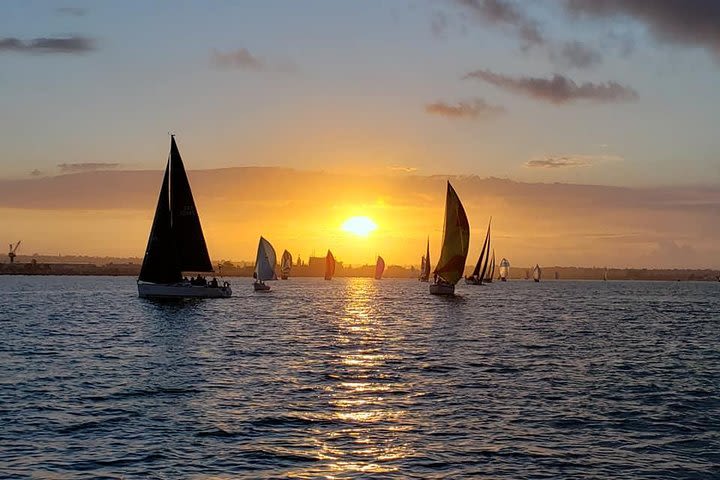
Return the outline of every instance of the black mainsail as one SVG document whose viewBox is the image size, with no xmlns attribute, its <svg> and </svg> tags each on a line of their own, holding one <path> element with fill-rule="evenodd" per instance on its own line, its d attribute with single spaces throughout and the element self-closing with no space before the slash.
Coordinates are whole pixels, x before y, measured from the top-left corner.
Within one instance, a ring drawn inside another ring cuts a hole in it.
<svg viewBox="0 0 720 480">
<path fill-rule="evenodd" d="M 182 271 L 205 272 L 212 272 L 213 270 L 187 176 L 174 137 L 171 135 L 171 149 L 142 266 L 138 281 L 162 284 L 169 284 L 182 281 Z"/>
<path fill-rule="evenodd" d="M 490 219 L 487 230 L 485 239 L 482 247 L 481 252 L 476 265 L 472 273 L 471 278 L 475 278 L 481 282 L 484 280 L 488 265 L 490 257 L 489 247 L 490 239 L 491 217 Z"/>
</svg>

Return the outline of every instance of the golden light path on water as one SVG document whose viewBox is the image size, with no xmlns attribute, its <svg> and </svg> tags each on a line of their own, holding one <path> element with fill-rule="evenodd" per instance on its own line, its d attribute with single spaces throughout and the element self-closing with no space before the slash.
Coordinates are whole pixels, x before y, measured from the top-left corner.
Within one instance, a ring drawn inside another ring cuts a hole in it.
<svg viewBox="0 0 720 480">
<path fill-rule="evenodd" d="M 399 469 L 394 462 L 412 455 L 412 448 L 401 440 L 400 432 L 407 428 L 403 421 L 408 412 L 398 406 L 396 401 L 390 402 L 387 396 L 408 390 L 409 385 L 396 382 L 389 378 L 387 362 L 393 360 L 393 355 L 387 353 L 391 346 L 388 342 L 397 341 L 398 333 L 388 331 L 376 306 L 378 284 L 370 279 L 348 279 L 343 310 L 337 317 L 335 344 L 338 350 L 332 357 L 333 368 L 337 373 L 331 377 L 335 380 L 324 389 L 327 396 L 328 419 L 342 426 L 332 431 L 316 430 L 317 436 L 313 439 L 318 457 L 325 465 L 316 465 L 303 472 L 294 472 L 293 477 L 308 478 L 321 475 L 327 478 L 340 478 L 347 474 L 378 474 L 395 472 Z"/>
</svg>

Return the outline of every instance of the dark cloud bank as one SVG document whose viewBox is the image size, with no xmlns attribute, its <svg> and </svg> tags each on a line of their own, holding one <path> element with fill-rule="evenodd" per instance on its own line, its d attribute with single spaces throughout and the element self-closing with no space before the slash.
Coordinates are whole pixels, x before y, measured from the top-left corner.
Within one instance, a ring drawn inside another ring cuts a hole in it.
<svg viewBox="0 0 720 480">
<path fill-rule="evenodd" d="M 0 38 L 0 52 L 35 53 L 76 54 L 86 53 L 95 50 L 94 40 L 83 36 L 72 36 L 68 37 L 42 37 L 29 40 L 23 40 L 13 37 L 8 37 Z"/>
</svg>

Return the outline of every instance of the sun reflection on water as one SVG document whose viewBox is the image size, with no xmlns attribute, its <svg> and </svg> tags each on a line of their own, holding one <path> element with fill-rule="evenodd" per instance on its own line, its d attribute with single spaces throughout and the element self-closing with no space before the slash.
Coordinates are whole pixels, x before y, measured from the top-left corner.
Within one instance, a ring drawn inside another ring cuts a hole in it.
<svg viewBox="0 0 720 480">
<path fill-rule="evenodd" d="M 410 387 L 398 379 L 386 362 L 396 357 L 388 352 L 393 350 L 391 342 L 398 336 L 388 331 L 381 311 L 376 303 L 378 294 L 377 284 L 368 279 L 349 279 L 345 292 L 345 305 L 336 320 L 335 344 L 339 347 L 329 359 L 332 383 L 323 390 L 327 396 L 328 416 L 334 426 L 330 429 L 317 430 L 317 436 L 313 440 L 316 445 L 318 458 L 325 462 L 322 466 L 316 465 L 303 475 L 317 474 L 329 478 L 341 477 L 345 474 L 374 474 L 398 471 L 397 462 L 414 454 L 412 448 L 401 440 L 399 433 L 406 430 L 407 400 L 402 393 L 407 392 Z"/>
</svg>

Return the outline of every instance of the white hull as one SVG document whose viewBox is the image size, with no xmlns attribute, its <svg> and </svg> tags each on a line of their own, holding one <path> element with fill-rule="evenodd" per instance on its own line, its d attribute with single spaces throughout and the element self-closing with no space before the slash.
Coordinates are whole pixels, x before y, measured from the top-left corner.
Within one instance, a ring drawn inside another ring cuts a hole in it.
<svg viewBox="0 0 720 480">
<path fill-rule="evenodd" d="M 191 285 L 185 284 L 166 284 L 138 283 L 138 293 L 140 298 L 226 298 L 231 296 L 232 290 L 229 285 L 216 287 Z"/>
<path fill-rule="evenodd" d="M 429 290 L 430 294 L 437 295 L 454 295 L 455 286 L 451 284 L 438 283 L 434 283 L 429 285 Z"/>
</svg>

